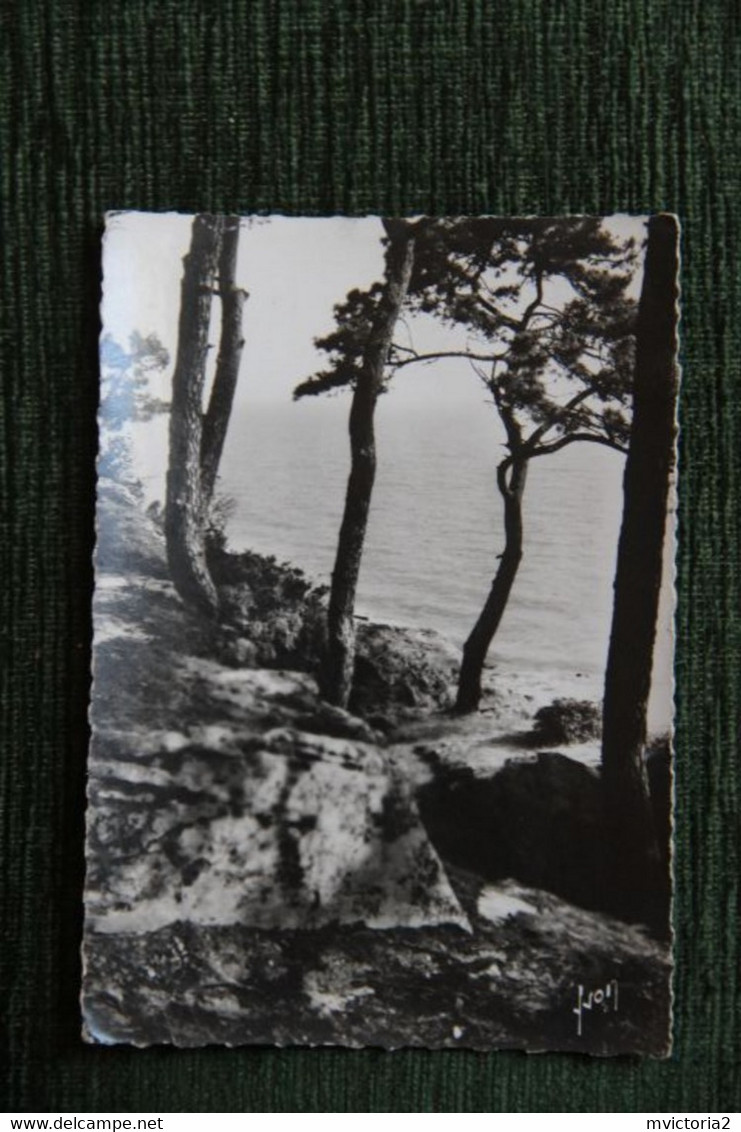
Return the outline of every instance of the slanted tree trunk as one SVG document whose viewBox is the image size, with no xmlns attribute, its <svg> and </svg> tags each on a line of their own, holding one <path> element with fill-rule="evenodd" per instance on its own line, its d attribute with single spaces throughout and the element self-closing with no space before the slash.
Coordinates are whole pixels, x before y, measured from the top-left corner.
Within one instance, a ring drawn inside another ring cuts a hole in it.
<svg viewBox="0 0 741 1132">
<path fill-rule="evenodd" d="M 327 625 L 327 645 L 320 678 L 321 695 L 330 703 L 346 707 L 351 693 L 355 655 L 354 605 L 376 468 L 374 416 L 394 331 L 408 290 L 413 264 L 414 233 L 412 225 L 401 221 L 386 221 L 385 225 L 388 241 L 385 259 L 385 285 L 372 323 L 361 370 L 355 384 L 349 420 L 351 466 L 331 585 Z"/>
<path fill-rule="evenodd" d="M 643 283 L 637 318 L 632 430 L 624 477 L 624 510 L 618 550 L 613 617 L 605 684 L 602 757 L 602 771 L 613 860 L 610 879 L 622 907 L 637 917 L 651 920 L 668 880 L 659 874 L 659 856 L 650 802 L 644 755 L 647 731 L 647 713 L 660 594 L 668 492 L 674 457 L 677 362 L 678 233 L 675 218 L 660 214 L 649 220 Z"/>
<path fill-rule="evenodd" d="M 203 394 L 208 348 L 209 325 L 219 245 L 219 221 L 213 216 L 199 215 L 194 218 L 190 249 L 184 259 L 179 320 L 177 355 L 173 379 L 169 432 L 169 465 L 167 475 L 165 526 L 168 561 L 173 583 L 183 600 L 210 615 L 214 615 L 218 604 L 216 591 L 205 561 L 203 497 L 200 471 L 203 410 Z"/>
<path fill-rule="evenodd" d="M 497 482 L 504 501 L 505 546 L 490 591 L 480 615 L 464 646 L 455 707 L 456 712 L 464 713 L 477 710 L 482 696 L 482 675 L 487 653 L 501 621 L 522 558 L 523 540 L 522 500 L 527 476 L 528 460 L 510 456 L 500 464 L 497 474 Z"/>
<path fill-rule="evenodd" d="M 243 308 L 247 296 L 244 290 L 236 286 L 235 278 L 240 226 L 239 217 L 226 217 L 223 222 L 218 269 L 218 290 L 221 300 L 222 316 L 220 342 L 215 374 L 207 411 L 203 420 L 201 447 L 201 481 L 204 512 L 208 510 L 212 499 L 232 408 L 244 342 L 242 331 Z"/>
</svg>

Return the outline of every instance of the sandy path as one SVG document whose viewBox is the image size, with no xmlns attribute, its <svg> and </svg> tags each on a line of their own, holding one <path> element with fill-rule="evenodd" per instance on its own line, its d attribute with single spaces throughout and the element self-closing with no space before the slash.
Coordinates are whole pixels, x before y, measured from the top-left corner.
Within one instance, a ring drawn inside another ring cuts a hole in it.
<svg viewBox="0 0 741 1132">
<path fill-rule="evenodd" d="M 390 745 L 390 753 L 395 762 L 406 767 L 414 779 L 421 782 L 430 778 L 432 762 L 451 768 L 467 767 L 476 775 L 486 777 L 501 769 L 509 759 L 528 760 L 534 758 L 539 748 L 528 743 L 535 712 L 558 699 L 601 701 L 601 682 L 597 676 L 568 671 L 520 670 L 513 672 L 500 664 L 487 670 L 484 684 L 485 692 L 480 711 L 465 718 L 442 713 L 402 727 L 397 740 Z M 597 740 L 587 742 L 567 745 L 565 752 L 570 757 L 591 766 L 599 766 L 600 746 Z"/>
</svg>

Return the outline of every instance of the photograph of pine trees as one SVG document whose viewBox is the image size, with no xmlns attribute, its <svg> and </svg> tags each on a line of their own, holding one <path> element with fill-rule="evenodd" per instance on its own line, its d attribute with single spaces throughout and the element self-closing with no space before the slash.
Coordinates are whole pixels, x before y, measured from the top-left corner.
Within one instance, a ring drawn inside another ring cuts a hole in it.
<svg viewBox="0 0 741 1132">
<path fill-rule="evenodd" d="M 289 217 L 109 213 L 103 255 L 100 434 L 82 1005 L 86 1039 L 107 1044 L 276 1044 L 552 1050 L 667 1056 L 671 1048 L 671 755 L 679 225 L 673 216 L 293 219 Z"/>
</svg>

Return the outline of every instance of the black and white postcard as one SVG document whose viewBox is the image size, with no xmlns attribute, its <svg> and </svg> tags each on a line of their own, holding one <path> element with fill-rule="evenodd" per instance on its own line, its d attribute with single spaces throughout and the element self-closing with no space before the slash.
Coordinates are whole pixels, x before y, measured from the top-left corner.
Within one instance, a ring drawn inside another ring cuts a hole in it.
<svg viewBox="0 0 741 1132">
<path fill-rule="evenodd" d="M 247 1044 L 555 1050 L 666 1056 L 671 1048 L 671 747 L 679 227 L 672 216 L 303 219 L 119 212 L 107 216 L 103 261 L 100 434 L 82 1004 L 86 1040 L 109 1044 Z"/>
</svg>

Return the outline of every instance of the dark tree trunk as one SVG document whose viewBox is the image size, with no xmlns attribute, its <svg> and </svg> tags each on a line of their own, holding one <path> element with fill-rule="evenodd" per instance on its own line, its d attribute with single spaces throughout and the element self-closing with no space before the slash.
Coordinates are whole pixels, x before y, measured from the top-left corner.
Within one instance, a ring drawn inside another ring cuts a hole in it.
<svg viewBox="0 0 741 1132">
<path fill-rule="evenodd" d="M 219 224 L 215 217 L 200 215 L 194 219 L 190 249 L 184 260 L 179 321 L 177 356 L 173 378 L 169 433 L 169 464 L 167 478 L 165 525 L 168 561 L 173 582 L 183 600 L 210 615 L 215 614 L 218 604 L 216 591 L 205 561 L 202 487 L 200 467 L 203 411 L 202 405 L 208 347 L 209 324 L 219 245 Z"/>
<path fill-rule="evenodd" d="M 414 230 L 412 225 L 401 221 L 389 221 L 385 223 L 388 240 L 385 261 L 385 284 L 372 325 L 361 369 L 355 384 L 349 422 L 351 466 L 332 579 L 327 624 L 327 647 L 320 677 L 321 694 L 331 703 L 346 707 L 351 693 L 355 654 L 354 604 L 376 468 L 374 416 L 394 331 L 407 293 L 413 265 Z"/>
<path fill-rule="evenodd" d="M 243 309 L 247 293 L 236 286 L 235 279 L 240 226 L 239 217 L 227 217 L 223 222 L 218 270 L 219 274 L 218 287 L 221 303 L 222 318 L 219 351 L 213 385 L 207 411 L 204 418 L 201 445 L 201 470 L 203 505 L 207 511 L 212 499 L 232 408 L 244 342 L 242 334 Z"/>
<path fill-rule="evenodd" d="M 669 483 L 674 460 L 677 365 L 678 232 L 675 219 L 661 214 L 650 219 L 642 289 L 637 320 L 632 432 L 624 477 L 624 510 L 617 558 L 613 619 L 605 683 L 602 770 L 613 859 L 611 882 L 628 914 L 650 920 L 669 878 L 661 876 L 645 764 L 647 714 L 661 583 Z"/>
<path fill-rule="evenodd" d="M 527 476 L 528 460 L 509 457 L 498 468 L 498 485 L 504 501 L 505 547 L 488 596 L 480 615 L 464 646 L 455 707 L 456 712 L 464 713 L 477 710 L 482 696 L 482 675 L 487 653 L 501 621 L 522 558 L 523 538 L 522 500 Z"/>
</svg>

